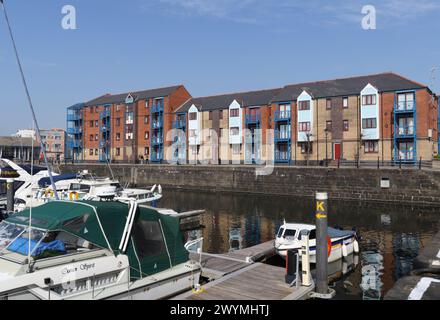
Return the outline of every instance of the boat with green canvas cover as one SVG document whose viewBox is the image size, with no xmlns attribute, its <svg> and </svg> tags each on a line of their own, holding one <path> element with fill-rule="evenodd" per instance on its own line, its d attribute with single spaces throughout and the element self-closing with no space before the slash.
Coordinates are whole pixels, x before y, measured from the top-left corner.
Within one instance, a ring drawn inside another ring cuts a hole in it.
<svg viewBox="0 0 440 320">
<path fill-rule="evenodd" d="M 55 201 L 39 207 L 19 213 L 0 223 L 0 299 L 40 299 L 45 300 L 78 299 L 163 299 L 194 287 L 199 283 L 200 273 L 200 264 L 190 260 L 188 252 L 185 247 L 183 234 L 180 229 L 179 219 L 175 216 L 162 214 L 153 208 L 142 206 L 133 201 L 128 204 L 117 202 L 73 202 Z"/>
</svg>

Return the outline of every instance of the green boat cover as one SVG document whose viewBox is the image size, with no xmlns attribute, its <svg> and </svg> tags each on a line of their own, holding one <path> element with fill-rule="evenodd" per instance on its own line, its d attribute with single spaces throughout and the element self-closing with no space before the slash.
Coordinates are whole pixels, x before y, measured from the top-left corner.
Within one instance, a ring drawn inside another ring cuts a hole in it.
<svg viewBox="0 0 440 320">
<path fill-rule="evenodd" d="M 54 201 L 39 207 L 32 209 L 32 227 L 46 231 L 63 231 L 88 241 L 96 246 L 110 249 L 116 256 L 120 254 L 119 247 L 128 215 L 129 205 L 118 202 L 89 202 L 85 201 L 73 202 Z M 138 207 L 132 230 L 130 241 L 126 251 L 131 269 L 130 273 L 133 280 L 159 273 L 171 267 L 188 261 L 189 255 L 184 247 L 183 236 L 178 218 L 162 215 L 152 208 Z M 9 217 L 5 222 L 25 226 L 29 226 L 30 209 Z"/>
</svg>

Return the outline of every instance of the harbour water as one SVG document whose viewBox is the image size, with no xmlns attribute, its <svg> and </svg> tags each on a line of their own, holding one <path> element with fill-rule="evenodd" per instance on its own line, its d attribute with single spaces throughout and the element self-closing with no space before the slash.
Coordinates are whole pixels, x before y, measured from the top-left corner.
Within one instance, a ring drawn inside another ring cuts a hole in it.
<svg viewBox="0 0 440 320">
<path fill-rule="evenodd" d="M 414 208 L 403 206 L 330 201 L 329 216 L 329 225 L 351 229 L 356 228 L 360 234 L 361 254 L 344 261 L 339 261 L 328 266 L 332 281 L 331 285 L 336 289 L 338 299 L 353 299 L 376 300 L 382 299 L 398 279 L 410 273 L 413 267 L 413 261 L 420 251 L 439 230 L 438 208 Z M 288 222 L 314 223 L 314 199 L 266 196 L 221 194 L 179 191 L 168 190 L 159 205 L 181 211 L 196 209 L 207 209 L 203 219 L 204 228 L 198 232 L 205 238 L 204 251 L 211 253 L 224 253 L 251 246 L 274 239 L 275 235 L 284 219 Z M 279 265 L 285 264 L 282 259 L 276 257 L 268 263 Z"/>
</svg>

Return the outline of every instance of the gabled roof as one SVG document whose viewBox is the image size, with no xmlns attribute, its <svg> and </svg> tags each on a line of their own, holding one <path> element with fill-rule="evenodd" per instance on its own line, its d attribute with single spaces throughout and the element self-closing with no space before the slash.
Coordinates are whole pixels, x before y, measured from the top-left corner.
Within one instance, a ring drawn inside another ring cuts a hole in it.
<svg viewBox="0 0 440 320">
<path fill-rule="evenodd" d="M 279 89 L 274 89 L 255 91 L 236 93 L 212 96 L 193 98 L 188 101 L 177 110 L 177 112 L 188 112 L 192 105 L 195 105 L 199 110 L 204 111 L 210 111 L 215 110 L 228 109 L 231 103 L 236 100 L 244 107 L 260 106 L 269 105 L 274 96 L 278 94 L 281 90 L 281 88 L 277 88 Z"/>
<path fill-rule="evenodd" d="M 141 91 L 134 92 L 130 92 L 119 94 L 114 95 L 108 94 L 101 96 L 90 101 L 85 103 L 86 106 L 96 106 L 110 104 L 120 103 L 124 103 L 127 97 L 130 93 L 134 99 L 134 101 L 147 99 L 154 98 L 164 97 L 168 96 L 182 86 L 178 85 L 169 87 L 152 89 Z"/>
<path fill-rule="evenodd" d="M 375 87 L 381 92 L 418 89 L 427 88 L 427 86 L 413 81 L 391 72 L 387 73 L 385 73 L 363 76 L 346 78 L 331 80 L 305 83 L 295 84 L 286 86 L 278 95 L 274 97 L 273 102 L 282 102 L 295 101 L 301 93 L 305 90 L 315 98 L 320 98 L 342 96 L 347 96 L 358 95 L 369 83 Z"/>
</svg>

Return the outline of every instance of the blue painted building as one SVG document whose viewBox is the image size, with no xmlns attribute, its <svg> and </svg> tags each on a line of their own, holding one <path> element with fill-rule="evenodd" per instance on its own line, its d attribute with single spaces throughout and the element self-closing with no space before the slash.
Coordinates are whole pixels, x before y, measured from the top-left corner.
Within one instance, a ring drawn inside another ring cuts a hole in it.
<svg viewBox="0 0 440 320">
<path fill-rule="evenodd" d="M 66 161 L 80 161 L 84 159 L 83 152 L 83 109 L 86 105 L 84 103 L 80 103 L 67 108 L 67 126 L 66 135 L 65 158 Z"/>
</svg>

